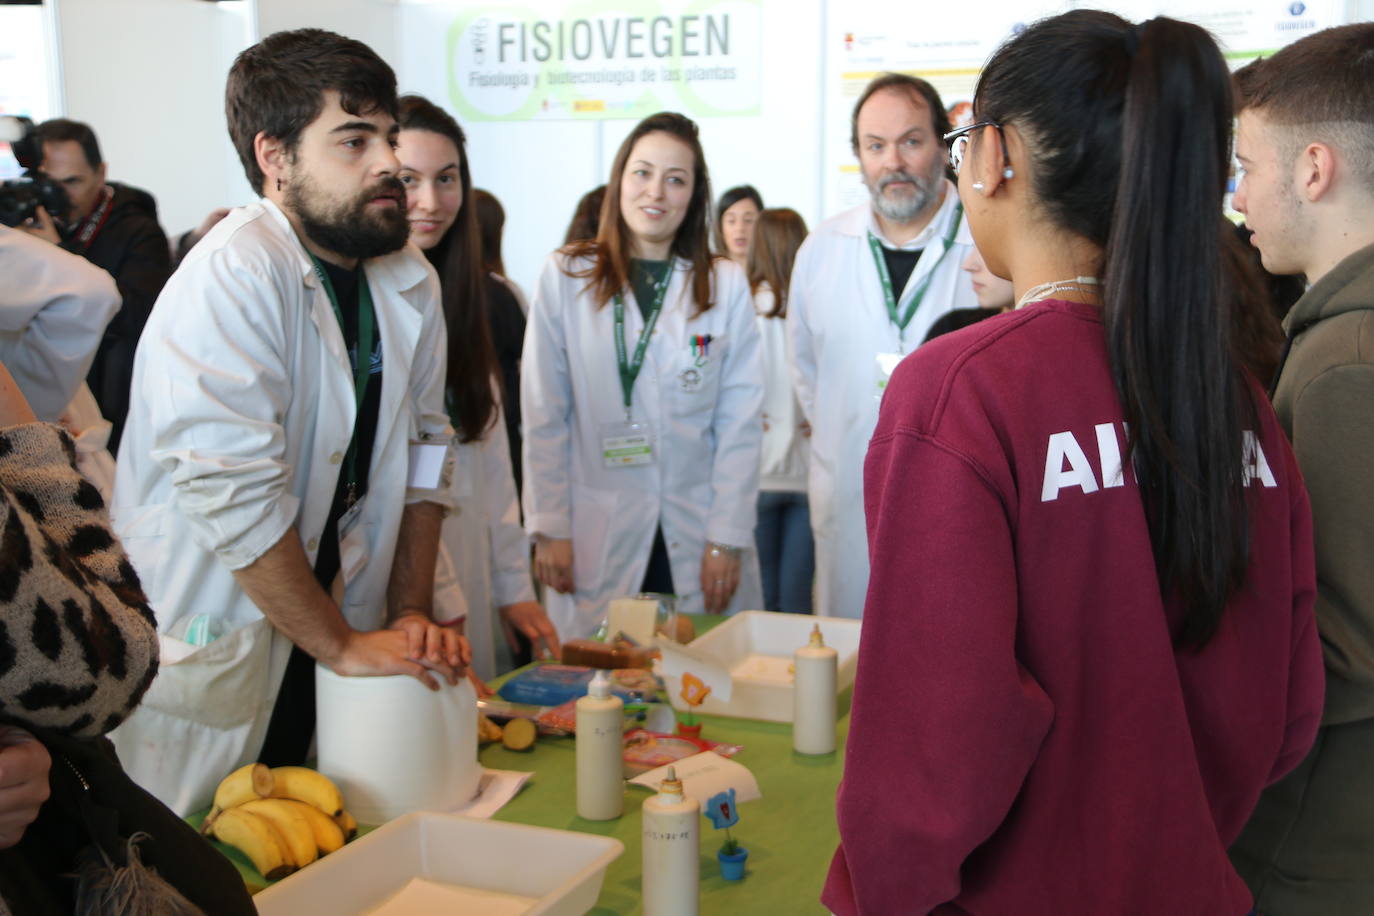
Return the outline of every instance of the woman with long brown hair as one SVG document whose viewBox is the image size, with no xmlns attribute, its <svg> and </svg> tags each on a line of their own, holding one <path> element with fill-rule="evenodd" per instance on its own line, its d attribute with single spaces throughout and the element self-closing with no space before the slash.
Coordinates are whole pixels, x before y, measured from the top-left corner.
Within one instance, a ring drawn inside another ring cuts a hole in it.
<svg viewBox="0 0 1374 916">
<path fill-rule="evenodd" d="M 711 256 L 709 245 L 710 182 L 694 123 L 680 114 L 659 113 L 637 124 L 615 157 L 596 239 L 566 245 L 546 262 L 533 298 L 523 360 L 522 402 L 525 425 L 525 523 L 536 544 L 535 573 L 548 588 L 548 611 L 564 636 L 586 636 L 597 628 L 610 598 L 645 591 L 676 593 L 681 610 L 720 613 L 758 604 L 757 564 L 752 548 L 758 475 L 762 390 L 759 345 L 745 274 L 736 264 Z"/>
<path fill-rule="evenodd" d="M 808 230 L 801 216 L 789 208 L 765 209 L 758 216 L 748 254 L 748 271 L 762 346 L 764 382 L 763 431 L 758 519 L 755 534 L 766 610 L 811 613 L 814 570 L 814 547 L 807 496 L 807 475 L 810 428 L 803 415 L 792 384 L 785 325 L 790 279 L 796 254 Z"/>
<path fill-rule="evenodd" d="M 398 176 L 406 189 L 410 235 L 439 273 L 449 346 L 446 397 L 453 427 L 456 458 L 452 488 L 459 510 L 445 518 L 435 583 L 435 619 L 461 626 L 473 649 L 472 671 L 484 679 L 497 674 L 496 617 L 513 654 L 520 652 L 516 633 L 557 657 L 559 640 L 529 582 L 527 545 L 520 524 L 511 457 L 502 416 L 505 395 L 490 326 L 489 302 L 504 295 L 503 311 L 519 312 L 508 290 L 483 267 L 473 187 L 462 130 L 449 114 L 419 95 L 400 99 L 397 157 L 402 165 Z"/>
</svg>

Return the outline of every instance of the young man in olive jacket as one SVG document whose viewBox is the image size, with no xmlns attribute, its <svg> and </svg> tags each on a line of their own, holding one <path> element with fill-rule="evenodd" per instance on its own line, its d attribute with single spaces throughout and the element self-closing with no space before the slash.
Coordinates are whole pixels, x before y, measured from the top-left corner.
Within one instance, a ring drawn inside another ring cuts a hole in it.
<svg viewBox="0 0 1374 916">
<path fill-rule="evenodd" d="M 1255 894 L 1257 911 L 1268 916 L 1352 916 L 1374 912 L 1374 215 L 1374 23 L 1363 23 L 1320 31 L 1237 73 L 1239 120 L 1237 155 L 1245 171 L 1233 203 L 1245 215 L 1266 268 L 1275 274 L 1305 274 L 1311 286 L 1283 320 L 1289 344 L 1273 393 L 1276 412 L 1292 442 L 1309 490 L 1313 512 L 1318 588 L 1316 609 L 1327 671 L 1327 697 L 1322 726 L 1311 754 L 1293 773 L 1264 792 L 1250 823 L 1231 851 L 1236 866 Z"/>
</svg>

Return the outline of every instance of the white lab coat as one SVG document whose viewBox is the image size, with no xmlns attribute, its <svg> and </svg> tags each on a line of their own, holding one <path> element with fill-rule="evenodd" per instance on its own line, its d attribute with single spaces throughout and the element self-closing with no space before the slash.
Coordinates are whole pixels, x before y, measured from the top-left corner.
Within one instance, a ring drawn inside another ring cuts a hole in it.
<svg viewBox="0 0 1374 916">
<path fill-rule="evenodd" d="M 761 605 L 761 587 L 753 545 L 760 456 L 762 385 L 759 339 L 745 276 L 736 264 L 718 259 L 713 270 L 713 308 L 693 319 L 688 262 L 675 261 L 664 305 L 633 390 L 633 417 L 656 432 L 655 461 L 649 465 L 608 469 L 602 463 L 603 424 L 624 422 L 624 408 L 614 344 L 613 304 L 598 309 L 583 280 L 567 275 L 568 257 L 556 252 L 544 265 L 532 303 L 522 360 L 526 531 L 572 541 L 575 595 L 546 592 L 549 614 L 563 639 L 589 636 L 604 618 L 610 598 L 638 593 L 649 559 L 657 524 L 662 524 L 680 611 L 702 612 L 700 565 L 706 540 L 743 548 L 741 582 L 727 612 Z M 644 322 L 632 292 L 625 292 L 626 355 L 632 355 Z M 694 366 L 691 344 L 693 335 L 712 335 L 704 365 Z M 576 260 L 572 269 L 585 268 L 588 261 Z"/>
<path fill-rule="evenodd" d="M 948 252 L 941 258 L 942 242 L 953 220 L 958 197 L 954 186 L 946 181 L 945 200 L 928 226 L 903 248 L 925 248 L 899 300 L 899 308 L 925 276 L 935 270 L 923 302 L 902 335 L 890 318 L 866 233 L 878 232 L 869 202 L 827 220 L 808 237 L 798 252 L 790 287 L 787 324 L 792 345 L 793 375 L 799 401 L 812 426 L 808 494 L 816 552 L 816 614 L 857 618 L 863 614 L 869 571 L 863 492 L 864 459 L 877 420 L 880 396 L 877 356 L 882 353 L 910 353 L 922 341 L 931 324 L 949 310 L 977 306 L 970 281 L 960 267 L 973 242 L 964 219 Z"/>
<path fill-rule="evenodd" d="M 456 434 L 453 439 L 454 468 L 450 496 L 455 507 L 444 521 L 435 580 L 434 619 L 446 623 L 465 617 L 465 634 L 472 648 L 472 669 L 486 681 L 496 676 L 496 645 L 504 637 L 496 623 L 497 608 L 516 603 L 536 600 L 531 577 L 529 542 L 521 523 L 503 410 L 499 410 L 494 425 L 476 442 L 460 443 Z"/>
<path fill-rule="evenodd" d="M 356 415 L 354 379 L 337 319 L 308 256 L 280 209 L 266 200 L 232 211 L 190 253 L 163 290 L 142 335 L 135 362 L 131 403 L 117 471 L 111 519 L 141 579 L 163 635 L 162 668 L 138 711 L 111 735 L 129 774 L 180 814 L 207 804 L 218 780 L 258 754 L 291 647 L 238 586 L 231 571 L 251 565 L 295 525 L 311 564 L 315 559 Z M 355 629 L 376 629 L 384 621 L 385 599 L 403 506 L 420 500 L 449 504 L 446 491 L 408 489 L 408 444 L 413 438 L 446 441 L 451 432 L 443 407 L 446 341 L 436 276 L 417 249 L 408 248 L 364 263 L 382 343 L 384 364 L 379 423 L 362 518 L 369 559 L 346 589 L 342 614 Z M 224 635 L 199 650 L 166 635 L 190 615 L 207 614 Z"/>
<path fill-rule="evenodd" d="M 0 226 L 0 357 L 40 421 L 57 422 L 84 382 L 107 324 L 119 310 L 121 300 L 114 279 L 107 272 L 83 258 L 16 229 Z"/>
<path fill-rule="evenodd" d="M 775 306 L 776 297 L 770 286 L 765 283 L 760 285 L 754 296 L 763 357 L 765 392 L 762 415 L 764 427 L 762 446 L 760 490 L 768 492 L 806 493 L 809 440 L 804 433 L 804 418 L 798 405 L 792 378 L 790 349 L 784 318 L 768 317 Z"/>
</svg>

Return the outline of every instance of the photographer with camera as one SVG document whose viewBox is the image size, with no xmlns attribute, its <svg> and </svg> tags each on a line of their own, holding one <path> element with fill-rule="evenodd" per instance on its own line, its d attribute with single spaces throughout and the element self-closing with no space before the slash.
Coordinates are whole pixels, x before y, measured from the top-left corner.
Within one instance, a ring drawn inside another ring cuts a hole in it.
<svg viewBox="0 0 1374 916">
<path fill-rule="evenodd" d="M 152 307 L 171 271 L 167 237 L 158 222 L 155 202 L 148 192 L 106 180 L 106 168 L 94 131 L 85 123 L 55 118 L 38 125 L 31 137 L 38 169 L 66 192 L 70 208 L 64 213 L 49 213 L 45 207 L 38 207 L 31 221 L 18 227 L 82 257 L 111 274 L 124 303 L 106 329 L 86 379 L 104 417 L 112 424 L 109 447 L 112 454 L 117 448 L 127 412 L 135 349 Z"/>
</svg>

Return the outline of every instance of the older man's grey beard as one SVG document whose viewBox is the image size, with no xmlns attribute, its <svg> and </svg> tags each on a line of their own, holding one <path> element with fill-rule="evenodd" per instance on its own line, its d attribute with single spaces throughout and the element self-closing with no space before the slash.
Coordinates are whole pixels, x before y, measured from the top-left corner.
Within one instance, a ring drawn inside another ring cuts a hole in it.
<svg viewBox="0 0 1374 916">
<path fill-rule="evenodd" d="M 896 223 L 908 223 L 938 199 L 942 188 L 943 168 L 924 178 L 905 171 L 892 173 L 883 176 L 873 183 L 868 184 L 874 207 L 880 215 Z M 884 193 L 884 189 L 894 182 L 910 182 L 912 189 L 896 196 L 890 196 Z"/>
</svg>

